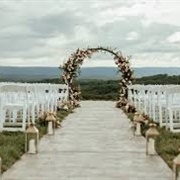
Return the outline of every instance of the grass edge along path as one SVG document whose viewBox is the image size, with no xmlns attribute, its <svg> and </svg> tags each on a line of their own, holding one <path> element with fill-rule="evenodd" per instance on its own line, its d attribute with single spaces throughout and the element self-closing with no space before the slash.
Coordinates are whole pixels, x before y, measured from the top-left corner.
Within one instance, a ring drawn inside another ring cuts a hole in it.
<svg viewBox="0 0 180 180">
<path fill-rule="evenodd" d="M 168 130 L 164 127 L 160 127 L 156 122 L 153 123 L 156 123 L 157 125 L 157 130 L 158 130 L 160 134 L 159 135 L 156 139 L 155 143 L 155 147 L 158 154 L 167 164 L 172 170 L 173 160 L 180 152 L 179 153 L 180 143 L 180 133 L 173 133 Z M 146 132 L 149 128 L 149 126 L 145 124 L 142 124 L 141 127 L 141 132 L 144 137 Z M 122 109 L 127 116 L 131 121 L 133 121 L 134 113 L 129 113 L 124 110 L 124 108 L 122 108 Z M 153 122 L 154 121 L 153 120 L 148 118 L 149 122 Z"/>
<path fill-rule="evenodd" d="M 25 152 L 25 133 L 23 132 L 1 132 L 0 135 L 0 156 L 2 160 L 2 167 L 1 171 L 2 173 L 8 169 L 17 161 L 18 161 Z M 58 111 L 57 112 L 57 116 L 60 123 L 71 113 L 74 111 L 70 110 L 66 111 L 64 110 L 60 110 Z M 39 130 L 39 137 L 42 138 L 47 132 L 47 126 L 44 125 L 36 124 L 36 126 Z"/>
</svg>

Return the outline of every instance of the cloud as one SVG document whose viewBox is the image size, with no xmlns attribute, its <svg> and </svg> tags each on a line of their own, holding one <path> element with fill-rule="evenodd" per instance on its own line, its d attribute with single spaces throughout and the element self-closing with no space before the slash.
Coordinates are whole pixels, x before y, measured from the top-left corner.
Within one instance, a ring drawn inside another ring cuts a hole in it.
<svg viewBox="0 0 180 180">
<path fill-rule="evenodd" d="M 131 65 L 135 67 L 180 67 L 180 64 L 179 57 L 171 53 L 164 53 L 166 54 L 158 53 L 151 53 L 151 55 L 148 54 L 150 53 L 142 53 L 141 55 L 137 54 L 134 54 L 134 56 L 131 60 Z M 163 63 L 162 65 L 162 61 L 163 59 Z"/>
<path fill-rule="evenodd" d="M 126 39 L 130 41 L 137 40 L 139 38 L 139 34 L 137 32 L 131 31 L 133 32 L 129 32 L 127 35 Z"/>
<path fill-rule="evenodd" d="M 167 40 L 169 43 L 180 43 L 180 32 L 175 32 L 175 33 L 168 37 Z"/>
<path fill-rule="evenodd" d="M 180 22 L 178 18 L 180 15 L 180 1 L 150 0 L 152 1 L 138 0 L 106 1 L 94 1 L 96 0 L 80 1 L 67 0 L 61 1 L 54 0 L 42 1 L 38 0 L 34 1 L 22 1 L 13 0 L 9 1 L 0 1 L 0 14 L 1 18 L 0 29 L 0 59 L 1 65 L 13 65 L 24 66 L 28 65 L 35 66 L 58 66 L 69 57 L 70 54 L 78 48 L 95 47 L 99 46 L 112 47 L 122 51 L 123 55 L 132 55 L 132 66 L 167 66 L 171 61 L 170 65 L 179 66 L 180 49 L 179 45 L 180 39 Z M 106 54 L 97 54 L 92 57 L 92 59 L 84 64 L 86 66 L 113 66 L 112 57 Z"/>
<path fill-rule="evenodd" d="M 32 20 L 27 22 L 30 29 L 35 32 L 39 34 L 43 34 L 49 36 L 47 35 L 52 35 L 57 32 L 65 34 L 69 36 L 73 34 L 74 30 L 75 27 L 83 23 L 83 19 L 80 19 L 78 16 L 77 18 L 75 13 L 72 17 L 72 14 L 70 14 L 74 12 L 65 11 L 55 15 L 50 15 L 39 18 L 33 19 Z"/>
</svg>

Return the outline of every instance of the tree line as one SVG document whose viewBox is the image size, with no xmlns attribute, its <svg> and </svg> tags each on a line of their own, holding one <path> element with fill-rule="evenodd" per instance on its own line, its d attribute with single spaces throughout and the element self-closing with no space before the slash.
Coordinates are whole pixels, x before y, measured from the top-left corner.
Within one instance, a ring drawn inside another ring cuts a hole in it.
<svg viewBox="0 0 180 180">
<path fill-rule="evenodd" d="M 76 83 L 80 84 L 81 92 L 82 92 L 81 97 L 84 100 L 117 100 L 118 94 L 119 88 L 120 90 L 119 80 L 101 80 L 93 79 L 95 80 L 90 80 L 80 79 L 82 80 L 78 80 Z M 142 84 L 146 85 L 151 84 L 163 84 L 161 85 L 170 84 L 180 84 L 180 75 L 176 75 L 170 76 L 166 74 L 157 74 L 159 75 L 149 76 L 145 77 L 137 78 L 134 80 L 133 84 Z M 58 78 L 56 79 L 45 79 L 38 82 L 45 83 L 62 83 L 64 82 L 60 79 Z"/>
</svg>

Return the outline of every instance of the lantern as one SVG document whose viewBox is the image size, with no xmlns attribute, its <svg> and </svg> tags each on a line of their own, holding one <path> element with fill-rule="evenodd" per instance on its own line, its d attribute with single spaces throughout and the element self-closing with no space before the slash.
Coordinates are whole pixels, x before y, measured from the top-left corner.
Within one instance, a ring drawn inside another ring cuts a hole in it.
<svg viewBox="0 0 180 180">
<path fill-rule="evenodd" d="M 59 109 L 63 109 L 64 104 L 64 100 L 60 100 L 59 102 L 58 100 L 58 107 Z"/>
<path fill-rule="evenodd" d="M 50 114 L 46 117 L 46 121 L 48 121 L 48 135 L 54 135 L 55 133 L 55 127 L 56 119 L 54 115 L 52 114 L 54 113 L 48 113 Z"/>
<path fill-rule="evenodd" d="M 141 123 L 145 122 L 144 121 L 144 118 L 143 117 L 140 113 L 136 112 L 134 116 L 133 121 L 135 126 L 135 130 L 134 135 L 139 136 L 141 136 Z"/>
<path fill-rule="evenodd" d="M 25 132 L 25 152 L 29 152 L 27 153 L 32 154 L 38 153 L 38 149 L 39 137 L 39 131 L 33 123 L 31 123 Z"/>
<path fill-rule="evenodd" d="M 180 165 L 180 154 L 174 158 L 173 163 L 173 180 L 177 180 L 179 173 L 178 172 L 178 168 Z M 180 149 L 179 150 L 180 152 Z"/>
<path fill-rule="evenodd" d="M 68 107 L 66 103 L 63 107 L 63 110 L 68 111 Z"/>
<path fill-rule="evenodd" d="M 135 112 L 135 108 L 133 104 L 130 102 L 128 102 L 125 107 L 125 111 L 128 113 L 131 112 L 129 113 L 134 113 Z"/>
<path fill-rule="evenodd" d="M 151 127 L 147 130 L 146 135 L 146 155 L 156 155 L 155 146 L 155 141 L 156 137 L 160 134 L 159 133 L 156 128 L 156 124 L 155 123 L 151 123 L 149 126 Z"/>
<path fill-rule="evenodd" d="M 129 112 L 130 103 L 127 103 L 125 107 L 125 112 L 129 113 L 127 112 Z"/>
</svg>

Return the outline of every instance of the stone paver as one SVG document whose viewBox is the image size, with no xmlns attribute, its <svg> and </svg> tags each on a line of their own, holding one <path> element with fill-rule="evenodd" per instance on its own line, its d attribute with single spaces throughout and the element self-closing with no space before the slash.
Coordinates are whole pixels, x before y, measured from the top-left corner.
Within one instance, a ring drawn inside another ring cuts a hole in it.
<svg viewBox="0 0 180 180">
<path fill-rule="evenodd" d="M 115 103 L 106 101 L 84 101 L 81 108 L 76 109 L 74 113 L 69 115 L 63 123 L 61 128 L 57 130 L 55 136 L 47 136 L 43 137 L 40 143 L 40 153 L 36 155 L 24 155 L 21 160 L 14 164 L 8 171 L 3 174 L 3 180 L 171 180 L 171 171 L 159 156 L 154 156 L 150 157 L 145 155 L 145 139 L 142 137 L 134 137 L 130 128 L 130 123 L 129 121 L 121 110 L 115 108 Z"/>
</svg>

